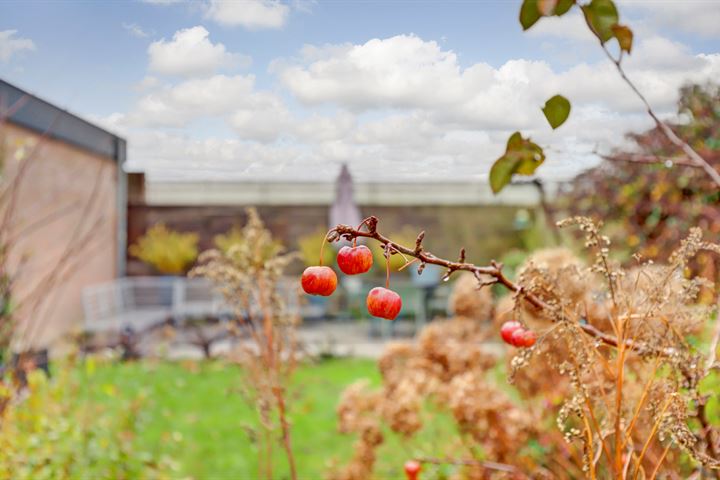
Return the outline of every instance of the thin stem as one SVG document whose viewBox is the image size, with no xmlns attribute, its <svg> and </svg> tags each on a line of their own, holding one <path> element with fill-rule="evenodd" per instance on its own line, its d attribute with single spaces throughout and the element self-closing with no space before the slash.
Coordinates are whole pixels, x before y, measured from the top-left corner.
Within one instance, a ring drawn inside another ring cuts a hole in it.
<svg viewBox="0 0 720 480">
<path fill-rule="evenodd" d="M 657 462 L 655 467 L 650 478 L 650 480 L 654 480 L 656 477 L 663 462 L 667 455 L 672 444 L 668 442 L 668 444 L 664 450 L 660 458 Z"/>
<path fill-rule="evenodd" d="M 651 372 L 649 377 L 643 388 L 642 393 L 637 405 L 633 416 L 627 430 L 629 437 L 632 435 L 632 431 L 634 427 L 640 416 L 641 410 L 643 406 L 649 392 L 651 385 L 653 384 L 659 363 L 659 358 L 656 358 Z M 626 445 L 627 441 L 623 443 Z"/>
<path fill-rule="evenodd" d="M 618 472 L 622 471 L 622 450 L 624 446 L 624 437 L 621 422 L 623 402 L 624 365 L 626 351 L 622 343 L 618 347 L 619 351 L 617 356 L 616 377 L 616 401 L 614 429 L 615 433 L 615 465 Z"/>
<path fill-rule="evenodd" d="M 324 254 L 323 256 L 325 246 L 328 241 L 328 235 L 334 230 L 332 229 L 327 232 L 327 233 L 324 237 L 321 245 L 320 252 L 319 265 L 323 267 L 323 260 Z"/>
<path fill-rule="evenodd" d="M 290 430 L 290 425 L 287 419 L 286 408 L 283 391 L 284 390 L 280 387 L 273 388 L 278 406 L 278 413 L 282 431 L 283 446 L 285 450 L 290 470 L 290 475 L 292 480 L 297 480 L 297 474 L 294 456 L 292 450 Z"/>
<path fill-rule="evenodd" d="M 665 403 L 659 415 L 658 416 L 658 420 L 654 423 L 650 433 L 649 434 L 638 458 L 636 462 L 636 468 L 633 480 L 636 480 L 640 471 L 641 465 L 642 460 L 646 453 L 654 436 L 657 431 L 659 427 L 660 422 L 662 421 L 662 417 L 669 407 L 672 399 L 670 397 Z"/>
</svg>

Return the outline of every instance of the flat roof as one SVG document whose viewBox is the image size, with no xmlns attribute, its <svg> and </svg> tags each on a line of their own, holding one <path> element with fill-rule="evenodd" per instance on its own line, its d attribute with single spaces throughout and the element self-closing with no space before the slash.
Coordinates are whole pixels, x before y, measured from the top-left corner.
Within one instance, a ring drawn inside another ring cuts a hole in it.
<svg viewBox="0 0 720 480">
<path fill-rule="evenodd" d="M 156 206 L 221 206 L 260 205 L 274 206 L 295 205 L 330 205 L 335 199 L 336 185 L 332 182 L 252 181 L 147 181 L 145 185 L 145 204 Z M 498 195 L 494 196 L 486 182 L 474 181 L 470 182 L 357 182 L 353 184 L 355 202 L 362 206 L 436 206 L 483 205 L 537 206 L 540 199 L 538 189 L 532 184 L 510 184 Z M 554 186 L 546 185 L 549 196 L 555 192 Z"/>
<path fill-rule="evenodd" d="M 124 139 L 93 124 L 30 93 L 5 81 L 0 78 L 0 100 L 3 108 L 10 108 L 14 105 L 20 107 L 13 110 L 7 118 L 9 122 L 81 148 L 117 161 L 122 161 L 126 147 Z"/>
</svg>

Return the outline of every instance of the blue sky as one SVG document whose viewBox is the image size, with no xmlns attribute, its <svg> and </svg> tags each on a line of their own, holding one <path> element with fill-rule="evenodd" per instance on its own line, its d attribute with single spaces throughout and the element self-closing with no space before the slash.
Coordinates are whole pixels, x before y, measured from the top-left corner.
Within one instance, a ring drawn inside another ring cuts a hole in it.
<svg viewBox="0 0 720 480">
<path fill-rule="evenodd" d="M 596 161 L 592 152 L 621 145 L 623 132 L 649 126 L 638 103 L 616 78 L 578 14 L 544 20 L 524 34 L 516 21 L 520 1 L 277 1 L 273 0 L 131 1 L 28 1 L 0 1 L 0 77 L 129 138 L 131 168 L 146 170 L 151 178 L 332 178 L 339 164 L 346 161 L 360 179 L 483 179 L 510 132 L 520 130 L 545 144 L 551 153 L 545 175 L 564 179 Z M 635 49 L 626 66 L 660 111 L 671 116 L 678 86 L 687 81 L 703 81 L 720 75 L 720 1 L 674 1 L 619 2 L 622 20 L 636 31 Z M 575 104 L 570 122 L 554 133 L 544 124 L 538 108 L 553 93 L 565 93 Z"/>
</svg>

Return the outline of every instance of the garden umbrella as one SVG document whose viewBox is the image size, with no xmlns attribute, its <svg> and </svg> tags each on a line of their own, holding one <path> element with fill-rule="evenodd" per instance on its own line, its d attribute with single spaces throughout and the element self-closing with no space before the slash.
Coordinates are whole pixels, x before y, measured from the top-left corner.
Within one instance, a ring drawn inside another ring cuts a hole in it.
<svg viewBox="0 0 720 480">
<path fill-rule="evenodd" d="M 346 164 L 343 164 L 335 184 L 336 188 L 335 198 L 329 212 L 329 222 L 331 227 L 340 224 L 344 224 L 356 226 L 362 221 L 361 212 L 354 200 L 353 193 L 353 186 L 352 177 Z"/>
</svg>

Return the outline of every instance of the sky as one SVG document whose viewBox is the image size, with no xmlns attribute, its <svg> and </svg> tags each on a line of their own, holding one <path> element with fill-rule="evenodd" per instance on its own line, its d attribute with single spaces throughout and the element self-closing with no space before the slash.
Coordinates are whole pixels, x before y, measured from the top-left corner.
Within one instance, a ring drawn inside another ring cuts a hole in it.
<svg viewBox="0 0 720 480">
<path fill-rule="evenodd" d="M 547 160 L 538 173 L 547 179 L 565 180 L 597 163 L 599 154 L 628 145 L 624 134 L 649 128 L 652 124 L 639 101 L 621 80 L 576 10 L 560 18 L 544 18 L 525 33 L 517 22 L 520 1 L 412 0 L 106 0 L 0 0 L 0 77 L 128 139 L 128 170 L 145 172 L 150 180 L 332 180 L 344 162 L 359 181 L 486 181 L 491 164 L 503 153 L 508 135 L 517 130 L 546 148 Z M 679 86 L 720 78 L 720 0 L 618 0 L 621 20 L 636 32 L 632 54 L 623 61 L 629 75 L 664 119 L 675 120 Z M 560 92 L 574 105 L 568 122 L 553 132 L 540 110 L 545 100 Z"/>
</svg>

